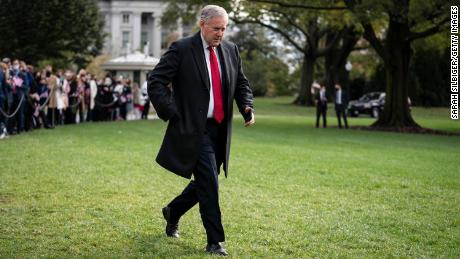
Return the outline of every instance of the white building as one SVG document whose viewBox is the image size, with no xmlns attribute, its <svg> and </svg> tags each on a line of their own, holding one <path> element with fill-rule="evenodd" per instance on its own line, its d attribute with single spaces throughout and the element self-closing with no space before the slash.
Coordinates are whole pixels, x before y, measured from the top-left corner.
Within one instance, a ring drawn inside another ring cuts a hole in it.
<svg viewBox="0 0 460 259">
<path fill-rule="evenodd" d="M 137 51 L 133 51 L 135 52 L 129 54 L 118 57 L 110 60 L 101 65 L 104 70 L 108 71 L 113 75 L 117 77 L 121 76 L 124 78 L 129 78 L 133 81 L 141 85 L 146 81 L 149 70 L 150 71 L 154 68 L 159 61 L 159 59 L 151 56 L 146 55 Z"/>
<path fill-rule="evenodd" d="M 128 54 L 136 50 L 144 52 L 144 45 L 147 44 L 148 55 L 159 58 L 164 50 L 167 48 L 168 38 L 171 33 L 175 33 L 177 38 L 185 36 L 183 28 L 179 21 L 175 32 L 162 28 L 161 23 L 161 18 L 166 8 L 167 4 L 162 0 L 98 0 L 98 4 L 105 21 L 105 26 L 104 30 L 107 34 L 104 46 L 104 52 L 110 54 L 114 57 L 117 57 L 124 54 Z M 188 31 L 186 35 L 190 34 L 191 26 L 188 26 Z"/>
</svg>

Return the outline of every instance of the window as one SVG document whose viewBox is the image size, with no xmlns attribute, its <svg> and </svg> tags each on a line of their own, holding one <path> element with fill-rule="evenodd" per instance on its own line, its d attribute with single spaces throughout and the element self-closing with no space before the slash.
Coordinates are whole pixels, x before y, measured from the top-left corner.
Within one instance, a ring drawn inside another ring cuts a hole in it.
<svg viewBox="0 0 460 259">
<path fill-rule="evenodd" d="M 148 17 L 146 13 L 142 13 L 141 18 L 141 24 L 143 25 L 147 25 L 148 23 Z"/>
<path fill-rule="evenodd" d="M 130 14 L 123 14 L 122 19 L 123 23 L 125 24 L 129 24 L 130 22 Z"/>
<path fill-rule="evenodd" d="M 127 45 L 130 41 L 130 32 L 128 31 L 123 31 L 122 34 L 122 46 L 123 48 L 127 47 Z"/>
<path fill-rule="evenodd" d="M 141 33 L 141 44 L 142 46 L 145 45 L 148 40 L 148 33 L 144 31 Z"/>
</svg>

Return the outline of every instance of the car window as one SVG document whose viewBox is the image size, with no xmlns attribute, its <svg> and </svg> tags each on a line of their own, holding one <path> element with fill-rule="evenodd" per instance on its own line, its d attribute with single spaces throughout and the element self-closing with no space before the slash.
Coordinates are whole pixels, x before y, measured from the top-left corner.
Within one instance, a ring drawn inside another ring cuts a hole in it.
<svg viewBox="0 0 460 259">
<path fill-rule="evenodd" d="M 371 99 L 374 100 L 378 99 L 379 97 L 379 93 L 376 93 L 372 94 L 372 95 Z"/>
<path fill-rule="evenodd" d="M 359 101 L 363 101 L 364 102 L 369 100 L 369 95 L 367 94 L 363 96 L 359 99 Z"/>
</svg>

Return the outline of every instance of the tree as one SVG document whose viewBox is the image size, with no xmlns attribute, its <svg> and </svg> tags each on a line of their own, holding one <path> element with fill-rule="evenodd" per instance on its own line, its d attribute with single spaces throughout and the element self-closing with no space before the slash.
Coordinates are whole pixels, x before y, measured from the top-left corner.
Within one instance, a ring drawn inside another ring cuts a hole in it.
<svg viewBox="0 0 460 259">
<path fill-rule="evenodd" d="M 314 7 L 316 12 L 307 12 L 301 8 L 294 8 L 298 5 L 291 2 L 293 1 L 281 1 L 251 0 L 243 6 L 237 7 L 233 19 L 236 23 L 254 23 L 269 29 L 278 34 L 285 39 L 286 43 L 302 54 L 302 59 L 299 90 L 296 98 L 293 103 L 301 105 L 313 105 L 313 100 L 310 88 L 314 80 L 315 68 L 315 64 L 318 58 L 325 56 L 335 47 L 337 48 L 342 36 L 344 36 L 343 31 L 346 26 L 343 22 L 343 18 L 341 10 L 345 8 L 344 6 L 335 6 L 333 1 L 328 1 L 329 6 L 325 6 L 319 1 L 311 1 L 316 3 Z M 324 15 L 329 11 L 335 11 L 334 15 Z M 350 52 L 346 52 L 345 61 Z M 336 69 L 335 65 L 334 67 L 330 67 L 331 71 Z M 332 34 L 332 37 L 328 40 L 325 39 Z M 334 21 L 340 19 L 341 23 Z"/>
<path fill-rule="evenodd" d="M 396 128 L 411 127 L 417 128 L 421 127 L 414 120 L 411 115 L 408 102 L 409 82 L 409 68 L 412 55 L 412 51 L 411 44 L 418 39 L 424 38 L 442 31 L 446 26 L 449 20 L 448 2 L 440 0 L 423 1 L 411 0 L 370 0 L 366 1 L 350 0 L 344 1 L 349 8 L 356 16 L 364 29 L 364 37 L 372 46 L 383 61 L 386 75 L 386 100 L 383 113 L 373 125 L 375 127 L 392 127 Z M 375 19 L 387 18 L 388 27 L 384 33 L 378 33 L 375 29 Z"/>
<path fill-rule="evenodd" d="M 64 58 L 81 66 L 88 61 L 90 56 L 94 56 L 98 54 L 103 45 L 104 36 L 103 29 L 103 22 L 96 1 L 92 0 L 59 0 L 39 1 L 17 0 L 0 0 L 0 55 L 24 60 L 29 63 L 36 64 L 41 60 L 52 58 Z"/>
<path fill-rule="evenodd" d="M 425 39 L 415 43 L 414 50 L 413 62 L 411 62 L 411 71 L 413 71 L 413 75 L 410 79 L 410 83 L 415 85 L 414 89 L 409 89 L 411 98 L 412 101 L 418 105 L 425 106 L 449 106 L 450 104 L 450 61 L 450 48 L 438 49 L 434 48 Z M 441 39 L 437 39 L 436 43 L 439 47 L 441 40 L 446 39 L 450 39 L 446 32 Z"/>
<path fill-rule="evenodd" d="M 262 27 L 251 24 L 246 24 L 237 28 L 240 29 L 234 35 L 230 36 L 230 40 L 238 45 L 242 57 L 244 72 L 251 83 L 251 87 L 255 96 L 275 96 L 279 94 L 284 94 L 289 93 L 289 89 L 291 85 L 291 79 L 288 66 L 278 58 L 278 51 L 269 38 L 268 31 Z"/>
<path fill-rule="evenodd" d="M 172 23 L 171 17 L 177 17 L 177 13 L 184 19 L 196 19 L 199 8 L 206 4 L 210 3 L 219 4 L 229 10 L 230 19 L 237 24 L 256 24 L 266 28 L 281 36 L 289 46 L 302 54 L 302 63 L 299 92 L 293 103 L 301 105 L 312 105 L 313 103 L 310 88 L 313 82 L 315 64 L 318 58 L 326 55 L 331 48 L 339 42 L 342 31 L 347 24 L 343 22 L 343 11 L 347 8 L 342 4 L 337 5 L 337 1 L 327 1 L 328 6 L 324 6 L 324 1 L 313 1 L 316 5 L 312 7 L 316 12 L 307 12 L 301 8 L 295 8 L 297 4 L 292 4 L 293 1 L 283 0 L 276 1 L 260 0 L 238 1 L 223 0 L 217 1 L 193 0 L 168 0 L 168 10 L 163 19 L 166 22 Z M 326 37 L 328 32 L 333 32 L 336 37 L 326 43 Z M 335 11 L 334 15 L 324 15 L 329 11 Z"/>
<path fill-rule="evenodd" d="M 335 93 L 334 87 L 335 83 L 340 83 L 343 87 L 348 89 L 349 73 L 345 68 L 345 64 L 347 63 L 347 60 L 353 50 L 355 50 L 355 46 L 361 37 L 361 32 L 353 25 L 346 25 L 339 33 L 339 38 L 338 43 L 334 45 L 331 49 L 325 56 L 326 80 L 327 93 Z M 329 31 L 326 37 L 326 42 L 333 41 L 336 36 L 337 38 L 337 32 Z"/>
<path fill-rule="evenodd" d="M 364 37 L 371 45 L 383 61 L 386 75 L 386 100 L 383 113 L 372 126 L 378 127 L 405 128 L 403 127 L 420 128 L 411 116 L 408 103 L 409 81 L 409 68 L 412 55 L 411 45 L 415 40 L 425 38 L 445 30 L 449 20 L 449 2 L 444 0 L 343 0 L 343 2 L 361 24 L 364 31 Z M 288 8 L 310 10 L 316 10 L 319 8 L 303 3 L 292 3 L 292 1 L 272 0 L 250 0 L 254 1 L 275 4 Z M 386 20 L 386 30 L 382 31 L 376 30 L 377 26 L 382 20 Z"/>
<path fill-rule="evenodd" d="M 421 106 L 446 106 L 450 105 L 450 78 L 449 74 L 450 58 L 450 47 L 449 49 L 450 40 L 449 31 L 444 32 L 415 42 L 412 47 L 413 51 L 411 62 L 409 69 L 409 95 L 412 105 Z M 370 79 L 371 81 L 369 84 L 374 87 L 376 91 L 385 91 L 386 80 L 384 64 L 380 61 L 376 70 Z"/>
</svg>

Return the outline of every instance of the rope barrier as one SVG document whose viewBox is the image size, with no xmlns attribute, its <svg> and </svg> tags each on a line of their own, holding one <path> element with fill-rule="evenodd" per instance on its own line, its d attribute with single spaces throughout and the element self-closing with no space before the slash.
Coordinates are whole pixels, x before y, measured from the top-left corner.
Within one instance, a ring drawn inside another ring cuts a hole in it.
<svg viewBox="0 0 460 259">
<path fill-rule="evenodd" d="M 39 108 L 41 110 L 43 110 L 46 106 L 48 103 L 50 99 L 51 94 L 49 94 L 47 98 L 43 104 L 44 105 L 40 105 Z"/>
<path fill-rule="evenodd" d="M 81 99 L 79 98 L 78 97 L 78 101 L 74 104 L 68 106 L 68 108 L 72 108 L 71 109 L 76 107 L 81 103 Z"/>
<path fill-rule="evenodd" d="M 95 101 L 95 103 L 103 108 L 106 108 L 111 106 L 117 102 L 117 99 L 114 100 L 114 101 L 108 104 L 103 104 L 97 101 Z"/>
<path fill-rule="evenodd" d="M 4 116 L 8 118 L 11 118 L 15 116 L 21 106 L 23 101 L 24 101 L 24 96 L 26 95 L 22 95 L 21 99 L 15 111 L 10 115 L 8 115 L 0 106 L 0 111 L 3 115 Z"/>
</svg>

